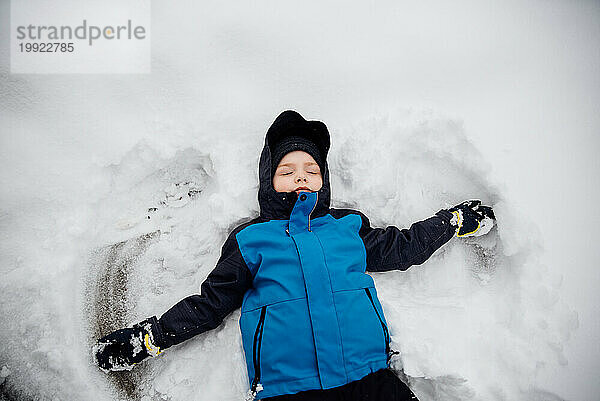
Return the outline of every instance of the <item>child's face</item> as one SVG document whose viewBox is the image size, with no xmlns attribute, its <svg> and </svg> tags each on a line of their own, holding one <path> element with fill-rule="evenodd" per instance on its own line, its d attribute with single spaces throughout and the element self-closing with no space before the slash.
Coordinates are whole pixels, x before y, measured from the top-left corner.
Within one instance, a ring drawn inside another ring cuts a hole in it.
<svg viewBox="0 0 600 401">
<path fill-rule="evenodd" d="M 290 192 L 294 191 L 298 194 L 301 190 L 313 192 L 318 191 L 322 186 L 322 177 L 319 166 L 311 155 L 303 151 L 292 151 L 284 156 L 279 163 L 273 179 L 273 187 L 278 192 Z"/>
</svg>

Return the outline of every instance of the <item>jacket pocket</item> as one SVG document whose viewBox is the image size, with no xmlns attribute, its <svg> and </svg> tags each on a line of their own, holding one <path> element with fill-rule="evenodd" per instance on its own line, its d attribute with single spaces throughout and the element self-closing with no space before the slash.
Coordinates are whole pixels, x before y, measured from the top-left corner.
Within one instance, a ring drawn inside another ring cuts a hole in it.
<svg viewBox="0 0 600 401">
<path fill-rule="evenodd" d="M 381 325 L 384 337 L 386 354 L 389 362 L 389 360 L 393 354 L 390 348 L 390 337 L 388 329 L 385 323 L 376 306 L 372 295 L 369 288 L 363 288 L 377 316 Z"/>
<path fill-rule="evenodd" d="M 301 298 L 273 303 L 256 309 L 242 312 L 240 322 L 245 355 L 248 371 L 248 380 L 251 387 L 256 383 L 256 391 L 265 386 L 260 393 L 262 397 L 270 397 L 276 395 L 278 391 L 287 389 L 301 391 L 306 383 L 318 382 L 318 369 L 314 341 L 307 300 Z M 369 303 L 360 289 L 365 305 Z M 378 322 L 376 329 L 380 330 Z"/>
<path fill-rule="evenodd" d="M 377 314 L 373 312 L 373 307 L 363 287 L 354 289 L 334 292 L 334 300 L 338 318 L 345 364 L 347 372 L 363 369 L 366 365 L 375 364 L 379 365 L 386 357 L 381 322 Z"/>
<path fill-rule="evenodd" d="M 251 391 L 255 393 L 257 389 L 260 385 L 261 371 L 261 352 L 262 338 L 264 327 L 264 323 L 266 315 L 267 306 L 262 306 L 261 311 L 257 326 L 254 334 L 253 345 L 253 363 L 255 375 L 251 385 Z"/>
</svg>

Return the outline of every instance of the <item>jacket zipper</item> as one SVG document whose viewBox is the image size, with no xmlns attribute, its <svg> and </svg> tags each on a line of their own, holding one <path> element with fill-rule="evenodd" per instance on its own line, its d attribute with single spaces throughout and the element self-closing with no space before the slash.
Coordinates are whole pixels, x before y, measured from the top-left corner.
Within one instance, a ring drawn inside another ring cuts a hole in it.
<svg viewBox="0 0 600 401">
<path fill-rule="evenodd" d="M 382 318 L 379 313 L 376 307 L 372 296 L 370 292 L 369 288 L 364 288 L 365 291 L 379 320 L 383 330 L 386 348 L 387 362 L 389 363 L 392 356 L 400 352 L 395 351 L 390 348 L 390 338 L 388 329 Z"/>
<path fill-rule="evenodd" d="M 262 337 L 267 306 L 262 306 L 259 321 L 257 325 L 254 337 L 253 346 L 253 362 L 255 373 L 255 375 L 246 399 L 248 401 L 254 400 L 258 392 L 262 391 L 264 387 L 260 383 L 261 374 L 260 359 L 261 346 L 262 342 Z"/>
<path fill-rule="evenodd" d="M 318 202 L 318 192 L 316 192 L 316 201 L 311 211 L 308 216 L 308 230 L 310 233 L 311 229 L 311 222 L 310 217 L 312 213 L 315 209 Z"/>
</svg>

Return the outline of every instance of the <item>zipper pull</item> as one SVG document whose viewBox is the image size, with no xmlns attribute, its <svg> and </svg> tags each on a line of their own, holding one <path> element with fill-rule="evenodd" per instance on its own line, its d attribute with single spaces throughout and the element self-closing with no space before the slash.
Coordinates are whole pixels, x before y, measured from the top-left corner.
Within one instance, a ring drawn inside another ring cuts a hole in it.
<svg viewBox="0 0 600 401">
<path fill-rule="evenodd" d="M 248 390 L 248 392 L 246 396 L 245 401 L 254 401 L 258 392 L 262 391 L 264 389 L 263 388 L 262 384 L 258 383 L 258 384 L 252 386 L 252 388 Z"/>
<path fill-rule="evenodd" d="M 398 355 L 401 353 L 398 351 L 394 351 L 394 350 L 390 348 L 390 350 L 388 354 L 387 359 L 388 365 L 394 355 Z"/>
</svg>

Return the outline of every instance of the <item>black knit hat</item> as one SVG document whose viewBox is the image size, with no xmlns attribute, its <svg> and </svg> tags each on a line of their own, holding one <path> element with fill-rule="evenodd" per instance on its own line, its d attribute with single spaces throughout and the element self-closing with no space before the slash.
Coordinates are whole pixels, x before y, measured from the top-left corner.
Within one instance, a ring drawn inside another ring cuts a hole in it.
<svg viewBox="0 0 600 401">
<path fill-rule="evenodd" d="M 292 110 L 288 110 L 281 113 L 272 124 L 267 133 L 268 143 L 271 150 L 271 177 L 273 177 L 276 169 L 282 158 L 288 153 L 295 150 L 301 150 L 306 152 L 312 156 L 319 166 L 322 174 L 324 174 L 325 163 L 330 145 L 329 133 L 325 124 L 320 121 L 307 121 L 298 113 Z"/>
<path fill-rule="evenodd" d="M 319 166 L 322 173 L 325 170 L 321 153 L 317 147 L 316 144 L 305 138 L 298 136 L 289 136 L 291 137 L 286 137 L 276 144 L 275 148 L 272 155 L 272 175 L 274 175 L 276 169 L 282 158 L 287 154 L 293 151 L 301 150 L 311 155 Z"/>
</svg>

